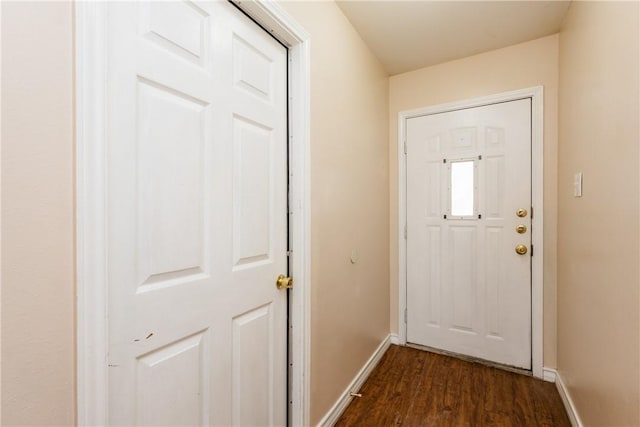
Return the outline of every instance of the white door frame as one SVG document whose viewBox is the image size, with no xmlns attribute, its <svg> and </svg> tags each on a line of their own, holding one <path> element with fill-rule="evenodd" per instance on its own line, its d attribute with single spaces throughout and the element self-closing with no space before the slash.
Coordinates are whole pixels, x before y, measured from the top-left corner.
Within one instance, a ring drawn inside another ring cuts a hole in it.
<svg viewBox="0 0 640 427">
<path fill-rule="evenodd" d="M 77 380 L 77 425 L 106 425 L 108 404 L 107 343 L 107 242 L 105 161 L 107 36 L 107 2 L 77 2 L 75 6 L 76 104 L 76 226 Z M 309 35 L 274 0 L 234 0 L 235 4 L 289 48 L 288 78 L 289 98 L 289 170 L 290 243 L 293 254 L 290 258 L 290 272 L 295 280 L 295 286 L 290 295 L 290 354 L 292 366 L 289 389 L 291 425 L 309 425 L 310 275 L 310 192 L 309 141 L 310 109 L 309 105 L 310 77 L 309 59 L 310 55 Z"/>
<path fill-rule="evenodd" d="M 543 215 L 543 86 L 524 89 L 417 109 L 398 112 L 398 249 L 398 340 L 401 345 L 406 345 L 406 322 L 405 311 L 407 306 L 406 293 L 407 289 L 406 242 L 405 232 L 406 228 L 406 128 L 408 119 L 421 116 L 452 111 L 527 98 L 531 98 L 532 104 L 532 245 L 535 249 L 532 259 L 531 310 L 531 340 L 532 374 L 538 378 L 543 378 Z"/>
</svg>

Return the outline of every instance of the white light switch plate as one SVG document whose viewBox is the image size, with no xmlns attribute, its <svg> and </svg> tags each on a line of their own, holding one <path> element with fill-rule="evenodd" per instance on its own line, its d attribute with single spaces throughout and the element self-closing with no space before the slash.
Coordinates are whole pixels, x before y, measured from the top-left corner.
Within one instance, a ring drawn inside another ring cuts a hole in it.
<svg viewBox="0 0 640 427">
<path fill-rule="evenodd" d="M 582 172 L 579 172 L 574 175 L 574 197 L 582 197 L 582 186 L 583 176 Z"/>
</svg>

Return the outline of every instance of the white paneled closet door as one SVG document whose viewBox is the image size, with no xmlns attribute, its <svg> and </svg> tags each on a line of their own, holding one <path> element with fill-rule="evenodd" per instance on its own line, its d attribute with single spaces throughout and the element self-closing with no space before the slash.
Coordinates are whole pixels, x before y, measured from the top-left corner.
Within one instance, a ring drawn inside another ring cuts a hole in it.
<svg viewBox="0 0 640 427">
<path fill-rule="evenodd" d="M 184 2 L 110 2 L 108 19 L 107 120 L 108 253 L 109 423 L 115 425 L 215 425 L 278 426 L 287 424 L 287 294 L 274 286 L 277 275 L 287 273 L 287 214 L 286 49 L 227 2 Z"/>
</svg>

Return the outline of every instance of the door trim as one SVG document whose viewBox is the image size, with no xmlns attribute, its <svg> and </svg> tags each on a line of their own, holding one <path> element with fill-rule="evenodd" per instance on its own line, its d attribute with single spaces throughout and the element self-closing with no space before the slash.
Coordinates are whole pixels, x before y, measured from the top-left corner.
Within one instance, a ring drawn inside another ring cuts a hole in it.
<svg viewBox="0 0 640 427">
<path fill-rule="evenodd" d="M 543 261 L 544 257 L 543 236 L 543 85 L 529 88 L 411 110 L 402 111 L 398 113 L 398 230 L 398 340 L 401 345 L 407 344 L 405 312 L 407 305 L 406 294 L 407 288 L 405 227 L 406 223 L 406 158 L 405 149 L 407 120 L 416 117 L 505 102 L 528 98 L 532 100 L 532 203 L 534 214 L 532 218 L 532 244 L 535 250 L 532 260 L 531 309 L 531 342 L 532 374 L 538 378 L 543 378 Z"/>
<path fill-rule="evenodd" d="M 105 178 L 106 111 L 107 19 L 107 2 L 76 2 L 75 7 L 76 194 L 76 321 L 77 425 L 107 425 L 108 392 L 107 357 L 107 287 L 106 276 L 108 261 L 106 246 L 106 233 L 108 225 L 105 214 L 107 189 Z M 289 391 L 291 425 L 309 425 L 310 307 L 310 63 L 310 38 L 306 31 L 274 1 L 234 0 L 236 5 L 289 48 L 288 70 L 289 108 L 289 175 L 290 245 L 293 255 L 290 259 L 290 271 L 295 279 L 295 286 L 290 295 L 290 337 L 289 352 L 292 364 Z"/>
</svg>

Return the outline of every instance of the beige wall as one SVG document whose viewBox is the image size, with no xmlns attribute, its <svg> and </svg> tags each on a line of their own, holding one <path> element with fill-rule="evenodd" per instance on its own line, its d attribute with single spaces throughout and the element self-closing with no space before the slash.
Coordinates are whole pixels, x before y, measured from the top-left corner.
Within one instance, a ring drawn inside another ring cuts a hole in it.
<svg viewBox="0 0 640 427">
<path fill-rule="evenodd" d="M 72 6 L 67 3 L 41 3 L 3 2 L 2 9 L 2 302 L 2 425 L 70 425 L 74 423 L 75 406 L 74 387 L 74 244 L 73 207 L 73 69 Z"/>
<path fill-rule="evenodd" d="M 336 5 L 332 2 L 282 2 L 283 7 L 311 34 L 311 216 L 312 262 L 311 421 L 314 426 L 334 403 L 389 331 L 388 271 L 388 194 L 384 189 L 388 186 L 387 124 L 388 84 L 385 72 Z M 349 258 L 353 249 L 359 253 L 359 261 L 352 265 Z"/>
<path fill-rule="evenodd" d="M 544 366 L 556 367 L 556 209 L 558 59 L 558 36 L 554 35 L 528 42 L 390 77 L 389 92 L 389 127 L 390 201 L 390 286 L 391 332 L 398 332 L 398 223 L 397 200 L 398 195 L 397 162 L 397 145 L 398 113 L 402 111 L 540 85 L 544 86 L 544 256 Z"/>
<path fill-rule="evenodd" d="M 590 2 L 573 1 L 560 36 L 560 75 L 558 209 L 558 369 L 569 390 L 585 426 L 640 426 L 639 289 L 640 285 L 639 266 L 639 192 L 639 78 L 639 2 Z M 583 198 L 574 198 L 572 190 L 573 173 L 583 171 Z"/>
</svg>

